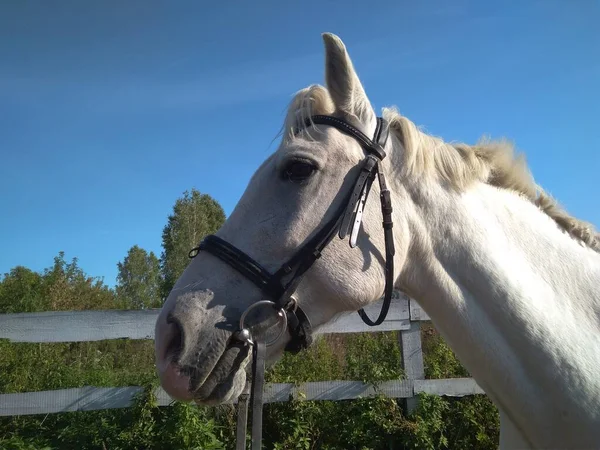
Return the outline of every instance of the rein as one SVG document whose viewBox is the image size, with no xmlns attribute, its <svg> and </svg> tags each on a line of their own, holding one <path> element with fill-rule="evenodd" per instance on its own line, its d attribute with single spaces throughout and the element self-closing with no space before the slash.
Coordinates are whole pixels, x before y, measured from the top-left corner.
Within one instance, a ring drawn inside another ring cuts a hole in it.
<svg viewBox="0 0 600 450">
<path fill-rule="evenodd" d="M 394 245 L 391 195 L 387 186 L 381 163 L 386 156 L 384 149 L 389 135 L 389 126 L 383 118 L 378 117 L 374 138 L 370 139 L 358 129 L 345 121 L 333 116 L 315 115 L 308 119 L 304 125 L 318 124 L 331 126 L 356 139 L 367 154 L 362 163 L 361 169 L 353 188 L 331 220 L 327 223 L 282 266 L 273 275 L 252 258 L 226 241 L 215 235 L 206 236 L 199 246 L 190 251 L 189 255 L 192 259 L 201 251 L 205 251 L 222 260 L 255 284 L 268 298 L 253 304 L 242 314 L 235 338 L 249 345 L 252 352 L 252 377 L 239 398 L 237 430 L 237 450 L 245 449 L 248 408 L 248 397 L 252 405 L 252 450 L 261 450 L 263 394 L 266 348 L 278 340 L 287 329 L 291 338 L 284 350 L 295 353 L 307 348 L 313 342 L 312 329 L 309 319 L 293 295 L 303 277 L 337 233 L 340 240 L 349 236 L 349 247 L 355 247 L 365 205 L 373 182 L 378 177 L 385 244 L 385 293 L 381 312 L 373 322 L 362 308 L 357 312 L 368 326 L 377 326 L 385 320 L 391 303 L 394 281 Z M 282 322 L 282 328 L 276 337 L 268 342 L 253 338 L 250 330 L 245 324 L 245 318 L 250 311 L 258 307 L 274 308 Z M 249 384 L 253 385 L 249 393 Z"/>
</svg>

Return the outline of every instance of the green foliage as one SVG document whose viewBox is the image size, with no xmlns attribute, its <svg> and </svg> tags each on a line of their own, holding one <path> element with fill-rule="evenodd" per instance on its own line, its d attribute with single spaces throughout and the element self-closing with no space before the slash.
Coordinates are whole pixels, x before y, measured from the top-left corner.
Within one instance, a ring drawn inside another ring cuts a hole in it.
<svg viewBox="0 0 600 450">
<path fill-rule="evenodd" d="M 46 269 L 43 277 L 45 282 L 42 293 L 49 302 L 49 310 L 77 310 L 108 309 L 116 307 L 114 291 L 107 286 L 99 279 L 88 276 L 78 265 L 78 258 L 73 258 L 71 262 L 67 263 L 64 258 L 64 252 L 60 252 L 58 256 L 54 258 L 54 264 L 51 269 Z"/>
<path fill-rule="evenodd" d="M 279 450 L 298 449 L 350 449 L 365 450 L 410 449 L 496 449 L 499 433 L 499 417 L 496 409 L 486 396 L 478 395 L 455 399 L 436 396 L 421 395 L 418 409 L 408 416 L 401 406 L 402 401 L 381 396 L 340 402 L 295 400 L 285 403 L 265 405 L 264 430 L 267 447 Z M 287 355 L 268 372 L 268 380 L 274 382 L 297 382 L 342 379 L 359 380 L 376 385 L 378 381 L 402 378 L 400 350 L 398 344 L 398 334 L 393 332 L 329 336 L 320 339 L 311 350 L 295 355 Z M 452 352 L 432 327 L 425 326 L 423 336 L 426 363 L 429 371 L 445 377 L 468 376 Z"/>
<path fill-rule="evenodd" d="M 338 335 L 330 335 L 318 338 L 310 350 L 296 354 L 285 353 L 280 361 L 270 369 L 267 375 L 267 382 L 295 383 L 334 380 L 354 380 L 372 384 L 382 381 L 403 378 L 403 372 L 401 366 L 401 354 L 398 342 L 398 334 L 394 332 L 373 333 Z"/>
<path fill-rule="evenodd" d="M 190 190 L 183 193 L 183 197 L 177 199 L 167 223 L 163 230 L 162 237 L 163 251 L 161 257 L 161 266 L 164 280 L 163 291 L 163 297 L 167 296 L 177 280 L 189 263 L 188 252 L 199 244 L 202 238 L 217 231 L 225 221 L 225 214 L 221 206 L 207 194 L 202 194 L 195 189 Z"/>
<path fill-rule="evenodd" d="M 17 266 L 4 276 L 0 285 L 0 313 L 30 312 L 41 311 L 47 308 L 47 301 L 42 295 L 42 289 L 43 279 L 41 275 L 22 266 Z"/>
<path fill-rule="evenodd" d="M 424 449 L 430 450 L 439 449 L 496 449 L 498 445 L 499 431 L 499 418 L 496 408 L 488 398 L 481 395 L 477 395 L 461 398 L 446 398 L 433 395 L 420 394 L 418 409 L 410 416 L 409 426 L 406 433 L 405 448 Z"/>
<path fill-rule="evenodd" d="M 276 364 L 266 373 L 266 382 L 297 383 L 312 381 L 319 381 L 343 379 L 343 361 L 336 356 L 335 349 L 331 341 L 326 338 L 318 338 L 309 351 L 301 352 L 297 354 L 285 353 L 280 361 Z"/>
<path fill-rule="evenodd" d="M 154 350 L 152 341 L 120 341 L 116 340 L 93 342 L 55 343 L 44 344 L 24 343 L 10 343 L 5 340 L 0 340 L 0 392 L 5 393 L 25 392 L 87 386 L 106 386 L 139 385 L 156 379 L 154 364 Z"/>
<path fill-rule="evenodd" d="M 279 450 L 306 449 L 340 450 L 437 449 L 496 449 L 498 444 L 499 424 L 497 412 L 489 400 L 481 395 L 457 399 L 451 399 L 430 395 L 421 395 L 418 409 L 408 417 L 400 405 L 400 401 L 380 396 L 349 401 L 332 402 L 328 401 L 310 402 L 297 401 L 270 404 L 265 406 L 264 430 L 265 440 L 269 443 L 267 447 Z"/>
<path fill-rule="evenodd" d="M 349 336 L 346 357 L 346 372 L 349 379 L 372 384 L 383 381 L 403 378 L 401 353 L 399 345 L 399 337 L 397 332 L 380 332 L 376 333 L 365 333 L 353 334 Z"/>
<path fill-rule="evenodd" d="M 66 262 L 62 251 L 55 258 L 52 266 L 44 270 L 43 274 L 36 273 L 24 267 L 17 267 L 5 274 L 0 283 L 0 313 L 33 312 L 39 311 L 62 310 L 113 309 L 117 307 L 115 300 L 115 293 L 100 280 L 86 275 L 83 270 L 79 267 L 77 258 L 73 258 L 70 263 Z"/>
<path fill-rule="evenodd" d="M 160 307 L 162 303 L 161 292 L 161 285 L 162 281 L 161 277 L 159 260 L 152 251 L 149 253 L 145 250 L 134 244 L 129 250 L 123 262 L 117 262 L 118 270 L 116 290 L 117 298 L 122 307 L 128 309 L 141 309 L 156 308 Z"/>
<path fill-rule="evenodd" d="M 306 449 L 340 450 L 345 449 L 378 449 L 401 448 L 392 446 L 405 420 L 398 401 L 380 396 L 370 398 L 348 401 L 296 401 L 270 404 L 265 407 L 264 431 L 266 440 L 271 443 L 269 447 L 277 450 Z"/>
<path fill-rule="evenodd" d="M 159 408 L 153 394 L 154 386 L 149 383 L 131 408 L 100 411 L 64 413 L 45 416 L 26 416 L 7 418 L 0 418 L 0 448 L 29 449 L 111 449 L 119 450 L 132 449 L 179 449 L 212 450 L 232 448 L 233 432 L 233 415 L 218 415 L 214 409 L 196 407 L 186 404 L 177 404 L 169 408 Z"/>
<path fill-rule="evenodd" d="M 425 378 L 430 379 L 434 379 L 460 377 L 469 377 L 470 375 L 460 362 L 456 356 L 432 325 L 428 325 L 422 324 L 422 347 L 424 356 Z"/>
</svg>

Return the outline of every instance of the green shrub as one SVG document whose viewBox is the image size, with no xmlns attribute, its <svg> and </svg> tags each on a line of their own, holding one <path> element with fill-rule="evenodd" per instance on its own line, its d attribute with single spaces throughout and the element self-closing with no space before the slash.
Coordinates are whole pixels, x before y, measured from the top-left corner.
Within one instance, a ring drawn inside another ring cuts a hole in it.
<svg viewBox="0 0 600 450">
<path fill-rule="evenodd" d="M 424 358 L 425 378 L 430 379 L 450 378 L 459 377 L 470 377 L 469 373 L 462 365 L 450 348 L 431 324 L 422 324 L 422 347 Z"/>
<path fill-rule="evenodd" d="M 38 448 L 57 449 L 113 449 L 117 450 L 134 449 L 190 449 L 207 450 L 231 448 L 233 440 L 232 430 L 234 425 L 233 414 L 226 414 L 210 408 L 201 408 L 187 404 L 177 403 L 173 407 L 163 408 L 158 407 L 153 392 L 153 386 L 148 385 L 131 407 L 122 409 L 54 414 L 46 416 L 25 416 L 0 419 L 0 448 L 29 449 Z"/>
</svg>

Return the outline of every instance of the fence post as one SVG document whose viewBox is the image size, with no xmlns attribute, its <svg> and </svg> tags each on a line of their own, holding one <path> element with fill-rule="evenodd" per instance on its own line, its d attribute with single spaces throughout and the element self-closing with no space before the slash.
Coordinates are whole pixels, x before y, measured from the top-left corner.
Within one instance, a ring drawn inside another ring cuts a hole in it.
<svg viewBox="0 0 600 450">
<path fill-rule="evenodd" d="M 414 320 L 411 313 L 410 329 L 401 331 L 400 334 L 403 367 L 407 380 L 421 380 L 425 378 L 421 339 L 421 331 L 420 322 L 416 316 Z M 416 408 L 418 401 L 417 397 L 406 398 L 405 404 L 407 413 L 411 413 Z M 413 301 L 411 298 L 409 302 Z"/>
</svg>

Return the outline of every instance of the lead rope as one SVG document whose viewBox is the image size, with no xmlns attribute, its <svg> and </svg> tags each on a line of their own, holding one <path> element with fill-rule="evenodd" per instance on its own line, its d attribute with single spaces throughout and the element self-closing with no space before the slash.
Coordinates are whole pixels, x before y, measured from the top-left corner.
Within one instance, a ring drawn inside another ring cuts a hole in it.
<svg viewBox="0 0 600 450">
<path fill-rule="evenodd" d="M 260 340 L 253 340 L 253 344 L 247 343 L 251 346 L 252 358 L 252 376 L 251 381 L 247 380 L 243 391 L 239 398 L 238 403 L 237 429 L 236 438 L 236 450 L 246 450 L 247 423 L 248 421 L 248 404 L 252 404 L 252 421 L 251 444 L 251 450 L 262 450 L 262 427 L 263 405 L 263 395 L 265 376 L 266 344 Z"/>
<path fill-rule="evenodd" d="M 248 409 L 248 405 L 250 393 L 251 383 L 247 378 L 246 384 L 242 393 L 239 397 L 238 404 L 237 429 L 236 436 L 236 450 L 246 450 L 246 435 L 247 431 Z"/>
<path fill-rule="evenodd" d="M 262 424 L 263 402 L 263 392 L 265 373 L 266 344 L 262 341 L 254 341 L 253 350 L 252 387 L 251 393 L 252 415 L 252 450 L 261 450 L 262 446 Z"/>
</svg>

